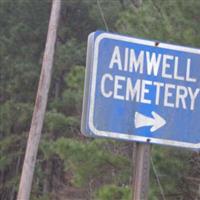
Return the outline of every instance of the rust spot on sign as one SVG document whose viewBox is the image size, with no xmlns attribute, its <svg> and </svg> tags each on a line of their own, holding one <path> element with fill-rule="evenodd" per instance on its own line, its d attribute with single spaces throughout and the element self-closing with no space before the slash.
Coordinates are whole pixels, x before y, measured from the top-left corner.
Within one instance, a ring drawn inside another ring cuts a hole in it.
<svg viewBox="0 0 200 200">
<path fill-rule="evenodd" d="M 152 140 L 148 138 L 147 141 L 148 142 L 150 142 Z"/>
<path fill-rule="evenodd" d="M 156 48 L 159 44 L 159 42 L 155 42 L 155 43 Z"/>
</svg>

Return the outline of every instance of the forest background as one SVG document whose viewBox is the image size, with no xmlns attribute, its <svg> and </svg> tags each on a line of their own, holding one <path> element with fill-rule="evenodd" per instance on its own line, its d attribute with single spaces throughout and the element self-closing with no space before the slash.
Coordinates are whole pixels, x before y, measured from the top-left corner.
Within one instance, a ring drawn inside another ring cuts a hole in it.
<svg viewBox="0 0 200 200">
<path fill-rule="evenodd" d="M 80 200 L 131 200 L 133 162 L 132 158 L 133 150 L 133 142 L 123 142 L 107 139 L 93 139 L 85 138 L 80 132 L 80 126 L 86 54 L 87 35 L 96 30 L 107 30 L 137 37 L 196 47 L 200 47 L 200 0 L 145 0 L 141 1 L 131 0 L 63 0 L 59 27 L 56 45 L 56 49 L 52 80 L 44 126 L 35 171 L 31 199 L 36 200 Z M 30 124 L 39 77 L 46 38 L 51 5 L 51 0 L 0 0 L 0 121 L 0 200 L 12 200 L 16 198 Z M 151 173 L 149 195 L 149 200 L 200 200 L 200 154 L 191 150 L 153 145 L 151 159 Z M 137 2 L 141 2 L 140 6 Z"/>
</svg>

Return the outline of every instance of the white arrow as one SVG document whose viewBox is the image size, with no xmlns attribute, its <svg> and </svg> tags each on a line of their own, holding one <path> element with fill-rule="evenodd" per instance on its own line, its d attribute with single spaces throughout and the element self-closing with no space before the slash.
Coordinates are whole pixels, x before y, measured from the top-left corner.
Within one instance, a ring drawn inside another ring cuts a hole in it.
<svg viewBox="0 0 200 200">
<path fill-rule="evenodd" d="M 153 118 L 148 117 L 138 112 L 135 112 L 135 127 L 138 128 L 146 126 L 152 126 L 150 130 L 152 132 L 153 132 L 165 125 L 166 123 L 165 119 L 163 118 L 159 115 L 153 111 L 150 113 L 152 114 Z"/>
</svg>

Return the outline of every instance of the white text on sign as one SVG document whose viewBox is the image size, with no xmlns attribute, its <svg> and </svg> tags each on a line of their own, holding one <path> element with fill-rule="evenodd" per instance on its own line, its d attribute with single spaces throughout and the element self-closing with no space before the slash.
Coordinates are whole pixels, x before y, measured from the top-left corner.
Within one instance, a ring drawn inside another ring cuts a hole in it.
<svg viewBox="0 0 200 200">
<path fill-rule="evenodd" d="M 121 49 L 115 45 L 109 65 L 109 69 L 115 69 L 126 72 L 130 73 L 130 76 L 114 75 L 107 73 L 102 76 L 101 83 L 101 92 L 104 97 L 108 98 L 112 98 L 125 101 L 133 101 L 141 103 L 148 104 L 162 105 L 166 107 L 179 108 L 194 110 L 196 101 L 199 96 L 200 88 L 192 88 L 188 86 L 187 87 L 182 84 L 184 82 L 194 83 L 198 81 L 191 73 L 191 58 L 186 59 L 185 65 L 180 67 L 179 63 L 179 57 L 166 54 L 158 54 L 147 51 L 142 51 L 136 56 L 134 49 L 124 48 L 126 49 Z M 160 76 L 165 79 L 171 79 L 175 80 L 180 81 L 181 84 L 177 84 L 165 83 L 157 81 L 153 81 L 144 79 L 137 79 L 135 82 L 132 78 L 134 73 L 137 73 L 147 75 L 156 76 Z M 179 74 L 179 68 L 184 67 L 184 74 Z M 113 87 L 106 88 L 107 84 L 111 85 Z"/>
</svg>

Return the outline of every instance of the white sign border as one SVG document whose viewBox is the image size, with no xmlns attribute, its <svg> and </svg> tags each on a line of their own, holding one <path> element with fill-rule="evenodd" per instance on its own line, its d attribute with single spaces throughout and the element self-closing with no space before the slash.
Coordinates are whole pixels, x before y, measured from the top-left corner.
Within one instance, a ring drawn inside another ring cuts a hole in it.
<svg viewBox="0 0 200 200">
<path fill-rule="evenodd" d="M 95 128 L 94 123 L 94 113 L 95 97 L 96 79 L 97 71 L 98 59 L 99 45 L 101 41 L 102 40 L 106 38 L 109 39 L 119 40 L 127 42 L 145 45 L 150 46 L 156 46 L 154 41 L 145 40 L 141 39 L 128 37 L 120 35 L 108 33 L 100 33 L 102 34 L 98 35 L 95 41 L 94 48 L 94 55 L 93 59 L 94 63 L 93 62 L 91 89 L 90 103 L 89 110 L 89 128 L 92 132 L 94 134 L 97 136 L 114 138 L 118 139 L 122 139 L 132 141 L 145 142 L 150 141 L 150 143 L 160 144 L 174 146 L 180 147 L 191 148 L 195 149 L 200 148 L 200 143 L 195 144 L 193 143 L 181 142 L 170 140 L 151 138 L 153 137 L 147 137 L 134 135 L 130 135 L 122 133 L 112 132 L 99 130 Z M 163 43 L 159 43 L 159 48 L 163 48 L 185 52 L 191 53 L 200 54 L 200 49 L 189 48 L 187 47 L 168 44 Z"/>
</svg>

